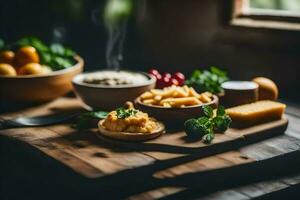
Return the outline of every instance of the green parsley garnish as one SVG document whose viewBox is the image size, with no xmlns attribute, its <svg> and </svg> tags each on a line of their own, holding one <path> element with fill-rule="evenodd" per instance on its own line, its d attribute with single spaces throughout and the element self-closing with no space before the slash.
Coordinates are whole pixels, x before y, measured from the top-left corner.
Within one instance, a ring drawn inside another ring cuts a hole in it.
<svg viewBox="0 0 300 200">
<path fill-rule="evenodd" d="M 231 122 L 232 121 L 230 117 L 226 114 L 225 109 L 223 106 L 219 106 L 216 113 L 216 116 L 214 116 L 213 109 L 209 106 L 204 106 L 202 107 L 204 115 L 204 116 L 197 119 L 190 119 L 186 121 L 185 121 L 184 125 L 186 134 L 191 137 L 201 137 L 204 143 L 210 143 L 214 138 L 214 131 L 220 132 L 224 133 L 228 128 Z"/>
<path fill-rule="evenodd" d="M 222 83 L 228 80 L 227 74 L 226 72 L 221 70 L 216 67 L 210 67 L 210 70 L 206 70 L 202 71 L 200 70 L 196 70 L 192 73 L 191 77 L 187 80 L 186 80 L 185 84 L 194 88 L 195 88 L 195 90 L 199 92 L 203 92 L 208 91 L 215 94 L 221 93 L 223 92 L 223 88 L 221 86 Z"/>
<path fill-rule="evenodd" d="M 119 107 L 121 108 L 116 109 L 117 114 L 117 118 L 120 119 L 124 119 L 131 116 L 135 115 L 138 111 L 138 110 L 130 108 L 131 109 L 127 109 L 123 107 Z"/>
</svg>

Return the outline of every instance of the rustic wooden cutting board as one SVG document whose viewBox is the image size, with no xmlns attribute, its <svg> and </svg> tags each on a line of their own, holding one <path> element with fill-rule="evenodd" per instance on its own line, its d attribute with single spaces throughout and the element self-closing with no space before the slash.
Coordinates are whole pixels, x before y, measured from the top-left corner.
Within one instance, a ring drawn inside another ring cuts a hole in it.
<svg viewBox="0 0 300 200">
<path fill-rule="evenodd" d="M 161 160 L 176 157 L 179 155 L 186 154 L 198 153 L 208 154 L 212 153 L 216 150 L 221 149 L 224 151 L 229 150 L 237 146 L 241 146 L 268 138 L 278 135 L 283 134 L 286 129 L 288 124 L 288 120 L 284 117 L 282 119 L 258 125 L 242 129 L 238 129 L 230 128 L 223 134 L 216 134 L 214 139 L 211 144 L 205 144 L 199 139 L 191 139 L 187 137 L 184 131 L 170 132 L 169 131 L 161 136 L 151 140 L 141 143 L 125 142 L 111 139 L 105 137 L 98 133 L 96 133 L 100 139 L 112 144 L 116 145 L 120 147 L 131 148 L 131 149 L 148 151 L 151 156 L 159 160 Z"/>
<path fill-rule="evenodd" d="M 168 132 L 162 136 L 150 141 L 139 143 L 131 143 L 113 140 L 100 136 L 97 129 L 84 131 L 78 131 L 71 128 L 69 124 L 56 125 L 44 127 L 32 128 L 24 128 L 1 130 L 0 134 L 7 137 L 19 140 L 28 144 L 43 152 L 68 166 L 74 170 L 87 177 L 99 177 L 132 168 L 148 165 L 158 161 L 166 161 L 182 157 L 188 155 L 193 155 L 200 158 L 226 152 L 219 156 L 224 157 L 230 162 L 225 162 L 218 157 L 209 158 L 209 163 L 214 163 L 209 167 L 204 169 L 214 168 L 218 168 L 250 162 L 254 162 L 254 159 L 244 159 L 239 151 L 231 151 L 247 144 L 251 143 L 277 135 L 283 134 L 289 121 L 285 118 L 283 119 L 243 129 L 230 129 L 224 134 L 217 134 L 212 144 L 208 145 L 199 140 L 189 140 L 183 131 L 175 132 Z M 2 118 L 12 118 L 20 115 L 25 116 L 43 115 L 53 113 L 60 111 L 68 111 L 81 109 L 80 104 L 76 99 L 70 98 L 63 98 L 53 102 L 30 109 L 15 113 L 11 113 L 0 116 Z"/>
</svg>

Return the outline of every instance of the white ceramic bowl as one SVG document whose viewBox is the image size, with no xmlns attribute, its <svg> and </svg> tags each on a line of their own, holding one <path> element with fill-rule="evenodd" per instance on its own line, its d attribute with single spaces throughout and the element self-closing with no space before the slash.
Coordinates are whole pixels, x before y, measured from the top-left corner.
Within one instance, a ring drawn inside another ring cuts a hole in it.
<svg viewBox="0 0 300 200">
<path fill-rule="evenodd" d="M 73 78 L 72 82 L 74 87 L 75 93 L 82 101 L 84 103 L 84 107 L 90 110 L 105 110 L 109 111 L 121 106 L 127 101 L 132 101 L 144 92 L 154 88 L 156 80 L 155 78 L 143 72 L 127 71 L 128 72 L 138 73 L 144 75 L 146 78 L 145 82 L 140 84 L 126 85 L 121 85 L 113 86 L 94 84 L 90 84 L 83 82 L 84 78 L 92 73 L 83 73 L 78 75 Z M 109 71 L 107 70 L 100 70 L 103 71 Z"/>
</svg>

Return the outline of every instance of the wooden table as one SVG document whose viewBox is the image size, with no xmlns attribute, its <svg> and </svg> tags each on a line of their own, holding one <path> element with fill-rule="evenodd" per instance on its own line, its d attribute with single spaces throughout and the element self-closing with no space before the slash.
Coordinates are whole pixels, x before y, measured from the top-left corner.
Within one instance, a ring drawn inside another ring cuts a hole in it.
<svg viewBox="0 0 300 200">
<path fill-rule="evenodd" d="M 279 199 L 288 195 L 298 195 L 300 179 L 300 150 L 300 116 L 299 107 L 290 105 L 286 114 L 290 122 L 286 134 L 275 134 L 265 138 L 246 140 L 241 139 L 236 142 L 229 141 L 224 145 L 212 145 L 204 151 L 199 142 L 186 141 L 184 146 L 179 146 L 173 143 L 173 138 L 181 137 L 182 132 L 176 132 L 165 134 L 163 144 L 158 144 L 154 141 L 143 143 L 133 143 L 115 142 L 108 139 L 99 138 L 96 130 L 76 131 L 67 124 L 35 128 L 25 128 L 5 130 L 0 131 L 1 172 L 0 193 L 1 199 L 93 199 L 195 199 L 243 199 L 258 198 L 265 199 L 277 197 Z M 21 115 L 42 115 L 64 111 L 81 109 L 79 102 L 73 98 L 62 98 L 50 103 L 12 113 L 1 114 L 0 118 L 11 118 Z M 225 134 L 221 137 L 230 137 Z"/>
</svg>

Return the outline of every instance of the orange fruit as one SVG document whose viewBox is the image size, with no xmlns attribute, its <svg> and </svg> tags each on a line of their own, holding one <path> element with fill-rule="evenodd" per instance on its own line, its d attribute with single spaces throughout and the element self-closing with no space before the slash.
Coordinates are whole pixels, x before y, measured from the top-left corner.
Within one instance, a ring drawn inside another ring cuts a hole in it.
<svg viewBox="0 0 300 200">
<path fill-rule="evenodd" d="M 19 68 L 18 73 L 20 75 L 35 75 L 42 74 L 43 72 L 42 66 L 40 64 L 36 63 L 29 63 Z"/>
<path fill-rule="evenodd" d="M 6 51 L 2 51 L 0 54 L 0 63 L 6 63 L 12 65 L 13 65 L 15 56 L 15 53 L 13 51 L 7 50 Z"/>
<path fill-rule="evenodd" d="M 18 67 L 23 66 L 29 63 L 39 63 L 40 59 L 39 60 L 39 56 L 35 48 L 31 46 L 25 46 L 21 48 L 16 52 L 15 60 Z"/>
<path fill-rule="evenodd" d="M 9 65 L 11 64 L 4 63 L 0 63 L 0 75 L 9 76 L 15 76 L 17 75 L 16 71 L 13 66 Z"/>
</svg>

